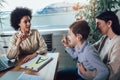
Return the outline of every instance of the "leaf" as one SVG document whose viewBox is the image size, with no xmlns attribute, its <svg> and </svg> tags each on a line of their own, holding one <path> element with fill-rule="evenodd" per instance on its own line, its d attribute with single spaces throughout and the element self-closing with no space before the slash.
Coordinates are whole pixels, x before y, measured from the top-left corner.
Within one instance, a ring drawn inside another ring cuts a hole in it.
<svg viewBox="0 0 120 80">
<path fill-rule="evenodd" d="M 118 4 L 119 8 L 120 6 L 120 1 Z"/>
<path fill-rule="evenodd" d="M 118 9 L 113 12 L 117 13 L 120 9 Z"/>
</svg>

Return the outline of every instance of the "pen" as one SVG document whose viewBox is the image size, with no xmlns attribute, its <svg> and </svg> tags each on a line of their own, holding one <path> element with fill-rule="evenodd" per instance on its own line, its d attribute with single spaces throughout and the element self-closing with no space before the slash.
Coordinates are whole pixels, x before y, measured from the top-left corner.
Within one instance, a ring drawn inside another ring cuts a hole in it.
<svg viewBox="0 0 120 80">
<path fill-rule="evenodd" d="M 40 56 L 36 62 L 37 65 L 38 63 L 41 58 Z"/>
</svg>

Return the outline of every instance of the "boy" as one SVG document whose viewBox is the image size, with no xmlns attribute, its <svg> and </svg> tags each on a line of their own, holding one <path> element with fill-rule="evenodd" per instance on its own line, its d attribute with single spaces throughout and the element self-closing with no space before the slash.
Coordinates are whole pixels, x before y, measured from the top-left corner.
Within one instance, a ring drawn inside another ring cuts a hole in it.
<svg viewBox="0 0 120 80">
<path fill-rule="evenodd" d="M 68 69 L 64 70 L 58 72 L 57 79 L 58 80 L 87 80 L 85 79 L 90 80 L 106 80 L 109 73 L 108 69 L 100 59 L 99 55 L 97 54 L 98 52 L 91 46 L 90 45 L 87 41 L 88 36 L 90 32 L 90 28 L 87 22 L 83 20 L 76 22 L 74 22 L 69 28 L 69 35 L 68 37 L 64 36 L 62 40 L 63 45 L 66 47 L 65 49 L 70 56 L 75 59 L 77 59 L 78 63 L 77 64 L 77 68 L 72 69 Z"/>
</svg>

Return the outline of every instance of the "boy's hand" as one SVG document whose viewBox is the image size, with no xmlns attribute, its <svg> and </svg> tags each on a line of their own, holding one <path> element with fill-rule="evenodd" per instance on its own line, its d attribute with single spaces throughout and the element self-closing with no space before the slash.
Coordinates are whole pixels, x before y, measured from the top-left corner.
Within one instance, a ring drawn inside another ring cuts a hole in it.
<svg viewBox="0 0 120 80">
<path fill-rule="evenodd" d="M 66 47 L 70 47 L 69 40 L 67 36 L 63 36 L 62 41 L 61 39 L 62 44 Z"/>
</svg>

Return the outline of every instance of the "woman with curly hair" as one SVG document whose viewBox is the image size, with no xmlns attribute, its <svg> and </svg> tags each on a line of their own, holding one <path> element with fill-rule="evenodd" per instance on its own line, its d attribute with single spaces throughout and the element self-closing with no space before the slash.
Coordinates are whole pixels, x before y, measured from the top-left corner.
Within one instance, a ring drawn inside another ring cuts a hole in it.
<svg viewBox="0 0 120 80">
<path fill-rule="evenodd" d="M 10 17 L 11 25 L 16 31 L 16 33 L 14 33 L 14 34 L 11 38 L 8 51 L 7 53 L 7 57 L 10 59 L 14 59 L 18 58 L 25 57 L 23 60 L 23 62 L 26 62 L 31 59 L 35 57 L 39 54 L 42 54 L 47 52 L 47 46 L 43 38 L 36 29 L 30 29 L 32 16 L 31 14 L 32 14 L 31 10 L 30 10 L 27 8 L 15 8 L 17 9 L 13 10 Z"/>
</svg>

